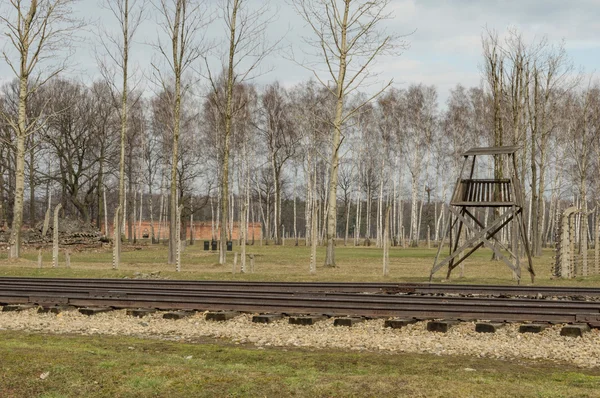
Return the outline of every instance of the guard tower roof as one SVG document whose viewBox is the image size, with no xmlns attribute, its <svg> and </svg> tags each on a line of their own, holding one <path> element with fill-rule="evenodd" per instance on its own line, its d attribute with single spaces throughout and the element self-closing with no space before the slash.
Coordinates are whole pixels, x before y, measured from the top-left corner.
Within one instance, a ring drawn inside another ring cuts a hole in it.
<svg viewBox="0 0 600 398">
<path fill-rule="evenodd" d="M 521 147 L 517 146 L 503 146 L 499 147 L 475 147 L 470 149 L 461 155 L 464 156 L 487 155 L 511 154 L 514 154 Z"/>
</svg>

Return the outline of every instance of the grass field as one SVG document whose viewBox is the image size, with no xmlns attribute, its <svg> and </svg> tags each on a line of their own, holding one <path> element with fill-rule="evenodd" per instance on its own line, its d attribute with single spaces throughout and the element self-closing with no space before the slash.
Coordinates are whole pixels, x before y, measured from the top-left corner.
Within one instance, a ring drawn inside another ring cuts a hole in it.
<svg viewBox="0 0 600 398">
<path fill-rule="evenodd" d="M 522 361 L 518 363 L 465 357 L 444 357 L 425 355 L 355 352 L 264 349 L 230 345 L 212 341 L 199 342 L 194 344 L 110 337 L 53 336 L 7 332 L 0 332 L 0 396 L 5 398 L 40 397 L 286 397 L 581 397 L 600 397 L 600 371 L 589 371 L 563 366 Z M 44 380 L 39 376 L 48 372 Z"/>
<path fill-rule="evenodd" d="M 252 397 L 292 396 L 305 397 L 387 397 L 600 397 L 600 370 L 583 370 L 560 364 L 502 361 L 489 359 L 408 354 L 386 354 L 373 352 L 313 351 L 294 349 L 264 349 L 211 340 L 189 344 L 121 337 L 61 336 L 0 331 L 0 397 L 220 397 L 229 396 Z M 376 248 L 337 246 L 337 268 L 323 268 L 324 248 L 319 248 L 317 274 L 309 275 L 309 248 L 289 246 L 248 246 L 248 253 L 255 254 L 255 273 L 232 274 L 233 255 L 228 255 L 228 265 L 219 265 L 217 254 L 203 251 L 201 243 L 187 247 L 182 256 L 182 272 L 176 273 L 174 265 L 166 265 L 166 246 L 141 244 L 135 247 L 126 247 L 119 270 L 111 270 L 112 253 L 109 248 L 71 254 L 71 268 L 66 268 L 62 254 L 58 268 L 51 268 L 51 253 L 45 252 L 43 269 L 37 269 L 37 251 L 26 251 L 23 259 L 9 263 L 4 252 L 0 258 L 0 276 L 77 277 L 119 278 L 160 271 L 160 277 L 174 279 L 297 281 L 427 281 L 436 250 L 423 248 L 392 248 L 390 252 L 390 276 L 382 277 L 382 251 Z M 465 263 L 464 279 L 455 271 L 452 282 L 467 283 L 514 284 L 511 273 L 503 263 L 490 261 L 491 251 L 479 250 Z M 534 261 L 538 285 L 600 286 L 600 276 L 565 280 L 551 279 L 552 250 Z M 442 269 L 433 280 L 439 281 L 446 276 Z M 531 281 L 524 270 L 523 285 Z M 46 379 L 39 378 L 45 372 L 50 372 Z"/>
<path fill-rule="evenodd" d="M 403 281 L 422 282 L 428 279 L 437 249 L 415 248 L 390 248 L 390 276 L 382 277 L 382 250 L 374 247 L 345 247 L 340 243 L 336 250 L 337 268 L 323 267 L 325 252 L 323 247 L 318 247 L 317 274 L 309 275 L 309 248 L 302 246 L 247 246 L 247 252 L 255 255 L 255 273 L 239 274 L 239 268 L 232 274 L 233 253 L 228 253 L 227 265 L 219 265 L 217 253 L 202 250 L 201 241 L 187 247 L 182 255 L 182 272 L 176 273 L 175 266 L 166 264 L 166 246 L 142 244 L 135 246 L 125 246 L 119 270 L 111 270 L 112 253 L 109 248 L 71 254 L 71 269 L 65 268 L 64 256 L 61 252 L 59 268 L 51 268 L 51 250 L 44 252 L 44 264 L 41 270 L 37 268 L 37 251 L 26 251 L 24 257 L 16 262 L 8 262 L 5 252 L 0 259 L 0 276 L 88 277 L 109 278 L 133 277 L 135 273 L 147 273 L 160 271 L 161 276 L 173 279 L 263 280 L 272 281 Z M 459 279 L 459 269 L 453 270 L 452 282 L 467 283 L 513 284 L 512 273 L 501 261 L 490 261 L 492 251 L 481 249 L 465 261 L 464 277 Z M 600 275 L 568 280 L 551 280 L 551 269 L 554 251 L 545 249 L 543 256 L 534 259 L 534 268 L 537 275 L 536 284 L 551 285 L 559 284 L 589 286 L 600 285 Z M 442 269 L 435 275 L 434 282 L 445 278 L 446 270 Z M 523 265 L 523 284 L 532 283 Z M 589 251 L 590 267 L 593 267 L 593 251 Z M 234 251 L 239 251 L 239 247 L 234 246 Z M 447 255 L 447 247 L 442 253 Z"/>
</svg>

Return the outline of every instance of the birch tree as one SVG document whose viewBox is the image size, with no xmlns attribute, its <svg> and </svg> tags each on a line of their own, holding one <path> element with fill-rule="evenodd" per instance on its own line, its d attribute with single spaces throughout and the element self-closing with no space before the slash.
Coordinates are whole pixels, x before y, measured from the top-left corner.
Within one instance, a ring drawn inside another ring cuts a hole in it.
<svg viewBox="0 0 600 398">
<path fill-rule="evenodd" d="M 93 134 L 96 135 L 98 143 L 96 147 L 95 155 L 98 159 L 96 197 L 97 204 L 96 225 L 99 226 L 104 222 L 104 231 L 105 237 L 109 235 L 108 228 L 107 215 L 105 210 L 106 204 L 105 196 L 106 196 L 105 176 L 108 172 L 112 171 L 110 165 L 113 158 L 116 158 L 115 138 L 117 113 L 112 102 L 112 96 L 109 85 L 106 81 L 94 83 L 91 88 L 91 93 L 93 97 L 94 115 L 94 120 L 92 126 Z"/>
<path fill-rule="evenodd" d="M 418 245 L 420 220 L 418 203 L 419 199 L 419 193 L 424 193 L 426 181 L 423 177 L 428 168 L 430 159 L 430 148 L 434 130 L 437 122 L 437 94 L 434 86 L 411 85 L 404 97 L 406 113 L 403 118 L 403 128 L 400 134 L 402 152 L 408 162 L 408 169 L 411 180 L 411 216 L 410 233 L 411 243 L 414 247 Z"/>
<path fill-rule="evenodd" d="M 364 103 L 348 109 L 344 109 L 347 96 L 373 77 L 372 71 L 373 61 L 383 55 L 393 53 L 397 50 L 406 46 L 404 42 L 399 41 L 397 36 L 387 33 L 382 27 L 385 20 L 391 18 L 387 9 L 391 0 L 298 0 L 291 3 L 310 28 L 312 36 L 303 38 L 305 42 L 315 50 L 311 55 L 316 61 L 301 62 L 305 67 L 311 70 L 316 79 L 334 95 L 336 100 L 334 116 L 331 122 L 331 150 L 327 213 L 327 246 L 325 266 L 335 266 L 335 251 L 338 173 L 340 150 L 344 135 L 342 131 L 344 124 Z M 384 91 L 393 82 L 391 80 L 364 102 L 368 102 Z"/>
<path fill-rule="evenodd" d="M 177 169 L 179 161 L 179 144 L 181 117 L 182 97 L 189 87 L 189 83 L 182 83 L 183 74 L 205 53 L 207 47 L 202 39 L 206 25 L 210 22 L 209 13 L 204 2 L 196 0 L 159 0 L 154 4 L 160 15 L 159 25 L 165 36 L 164 40 L 159 38 L 155 46 L 167 66 L 169 73 L 163 72 L 159 64 L 153 62 L 154 73 L 164 92 L 168 94 L 172 110 L 172 145 L 170 179 L 169 228 L 169 243 L 168 264 L 175 264 L 177 248 L 176 243 L 177 209 Z"/>
<path fill-rule="evenodd" d="M 160 164 L 164 161 L 162 157 L 162 153 L 159 149 L 160 142 L 158 133 L 154 127 L 154 112 L 151 118 L 151 126 L 154 128 L 145 129 L 141 138 L 142 142 L 142 155 L 144 172 L 143 173 L 143 179 L 148 188 L 148 204 L 150 220 L 150 237 L 152 243 L 156 243 L 154 223 L 154 204 L 153 191 L 158 172 L 160 168 Z"/>
<path fill-rule="evenodd" d="M 73 39 L 73 34 L 82 27 L 82 23 L 71 15 L 71 7 L 75 0 L 7 0 L 0 9 L 0 24 L 3 28 L 3 33 L 8 39 L 2 51 L 2 56 L 19 82 L 19 91 L 18 112 L 16 117 L 2 113 L 2 117 L 14 131 L 14 145 L 16 156 L 16 174 L 13 215 L 10 238 L 13 257 L 20 257 L 21 230 L 23 223 L 23 213 L 25 169 L 26 140 L 39 126 L 37 119 L 42 116 L 39 115 L 32 120 L 26 116 L 27 104 L 31 97 L 44 83 L 64 70 Z"/>
<path fill-rule="evenodd" d="M 328 128 L 331 115 L 332 104 L 330 92 L 311 79 L 307 83 L 299 84 L 289 91 L 291 116 L 295 123 L 295 127 L 298 132 L 300 149 L 298 158 L 302 159 L 302 165 L 306 190 L 305 199 L 305 243 L 307 247 L 311 244 L 312 225 L 311 220 L 316 211 L 313 212 L 313 207 L 318 205 L 316 181 L 317 164 L 326 156 Z"/>
<path fill-rule="evenodd" d="M 504 55 L 498 41 L 498 36 L 496 32 L 487 30 L 485 34 L 482 38 L 484 58 L 485 65 L 484 70 L 485 78 L 490 88 L 493 101 L 493 134 L 491 138 L 493 146 L 504 146 L 504 130 L 502 110 L 502 102 L 504 86 Z M 503 178 L 503 171 L 501 157 L 498 155 L 494 155 L 494 179 L 498 180 Z M 500 208 L 494 208 L 495 218 L 500 217 Z M 495 252 L 491 258 L 497 260 Z M 532 185 L 532 191 L 536 190 Z M 497 190 L 493 194 L 498 195 Z M 532 176 L 532 181 L 536 180 Z"/>
<path fill-rule="evenodd" d="M 565 95 L 565 104 L 568 127 L 567 134 L 568 138 L 567 143 L 571 153 L 573 165 L 573 176 L 581 204 L 582 215 L 579 226 L 580 242 L 579 252 L 583 255 L 583 262 L 581 270 L 583 276 L 587 276 L 588 272 L 587 254 L 588 244 L 588 184 L 593 162 L 593 143 L 600 138 L 600 87 L 596 85 L 586 89 L 575 95 Z"/>
<path fill-rule="evenodd" d="M 215 104 L 223 104 L 217 109 L 223 121 L 224 131 L 221 165 L 220 188 L 221 196 L 220 219 L 220 229 L 219 264 L 226 264 L 226 253 L 227 229 L 229 209 L 230 151 L 232 127 L 232 123 L 236 113 L 242 108 L 234 106 L 233 96 L 234 86 L 254 77 L 261 73 L 259 68 L 263 60 L 275 49 L 278 42 L 272 43 L 266 38 L 266 28 L 274 17 L 271 13 L 267 2 L 255 9 L 251 8 L 248 0 L 221 0 L 219 7 L 219 17 L 223 22 L 227 36 L 227 52 L 218 54 L 223 71 L 225 84 L 224 98 L 216 100 Z M 205 58 L 209 81 L 214 95 L 218 96 L 223 93 L 218 86 L 218 80 L 211 71 L 209 60 Z"/>
<path fill-rule="evenodd" d="M 110 82 L 116 93 L 120 91 L 120 146 L 119 169 L 119 199 L 118 206 L 124 209 L 125 187 L 125 159 L 129 104 L 128 100 L 129 92 L 129 79 L 131 72 L 129 68 L 129 56 L 134 36 L 144 18 L 145 0 L 103 0 L 101 6 L 109 11 L 117 21 L 119 31 L 112 31 L 101 27 L 98 35 L 104 56 L 98 59 L 100 68 L 107 82 Z M 121 239 L 114 242 L 116 246 L 116 262 L 120 262 L 121 246 Z M 120 212 L 117 227 L 122 226 L 124 213 Z M 117 89 L 118 83 L 113 78 L 121 74 L 121 88 Z M 119 231 L 116 235 L 120 237 L 123 231 Z"/>
<path fill-rule="evenodd" d="M 273 231 L 274 235 L 275 244 L 281 244 L 280 236 L 278 228 L 281 224 L 281 217 L 282 213 L 280 204 L 282 196 L 282 175 L 284 167 L 289 160 L 296 154 L 296 148 L 301 137 L 297 132 L 290 117 L 290 113 L 286 111 L 290 106 L 286 90 L 281 87 L 278 82 L 267 86 L 262 96 L 261 107 L 262 122 L 259 130 L 266 143 L 269 154 L 269 161 L 273 174 L 273 178 L 275 194 L 274 203 L 274 214 L 273 216 L 276 227 Z"/>
<path fill-rule="evenodd" d="M 538 192 L 532 192 L 532 216 L 535 221 L 532 225 L 532 254 L 536 256 L 541 255 L 545 216 L 544 209 L 549 143 L 552 134 L 556 132 L 556 97 L 560 92 L 562 96 L 572 88 L 571 73 L 573 69 L 563 46 L 555 48 L 549 48 L 543 41 L 539 47 L 544 50 L 539 56 L 530 73 L 530 86 L 527 93 L 527 104 L 529 116 L 529 125 L 531 132 L 531 146 L 532 190 L 535 185 L 533 179 L 534 175 L 540 175 L 537 184 Z"/>
</svg>

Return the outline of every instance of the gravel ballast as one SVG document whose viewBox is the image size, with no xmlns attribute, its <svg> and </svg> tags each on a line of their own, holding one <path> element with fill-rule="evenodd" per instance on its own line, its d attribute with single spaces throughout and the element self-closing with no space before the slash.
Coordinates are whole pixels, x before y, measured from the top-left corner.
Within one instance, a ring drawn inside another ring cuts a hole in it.
<svg viewBox="0 0 600 398">
<path fill-rule="evenodd" d="M 600 330 L 594 329 L 580 337 L 565 337 L 560 335 L 561 325 L 554 325 L 537 334 L 519 334 L 519 324 L 510 324 L 494 333 L 476 333 L 474 322 L 464 322 L 452 327 L 447 333 L 428 332 L 426 322 L 418 322 L 399 329 L 384 328 L 384 319 L 369 320 L 350 327 L 334 327 L 334 319 L 327 319 L 308 326 L 289 325 L 287 317 L 267 324 L 252 323 L 252 314 L 243 314 L 225 322 L 206 321 L 202 312 L 187 318 L 178 320 L 163 320 L 164 311 L 153 313 L 143 318 L 127 316 L 125 309 L 91 316 L 82 315 L 77 311 L 67 311 L 57 315 L 52 313 L 38 314 L 36 308 L 19 312 L 0 312 L 0 330 L 9 330 L 58 334 L 107 335 L 118 335 L 192 342 L 204 338 L 226 339 L 236 344 L 252 344 L 259 347 L 299 347 L 321 349 L 367 350 L 394 353 L 403 352 L 442 355 L 463 355 L 501 359 L 527 359 L 569 363 L 580 367 L 591 368 L 600 368 Z"/>
</svg>

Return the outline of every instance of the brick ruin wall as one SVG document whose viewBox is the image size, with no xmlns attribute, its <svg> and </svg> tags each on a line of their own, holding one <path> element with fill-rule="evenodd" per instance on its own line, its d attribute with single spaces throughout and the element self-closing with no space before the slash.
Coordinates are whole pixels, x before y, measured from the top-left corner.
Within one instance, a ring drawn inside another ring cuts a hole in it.
<svg viewBox="0 0 600 398">
<path fill-rule="evenodd" d="M 190 228 L 195 231 L 194 238 L 196 240 L 212 240 L 212 222 L 194 222 L 194 226 L 187 225 L 185 237 L 189 240 L 190 234 Z M 257 239 L 260 239 L 261 233 L 261 223 L 249 223 L 247 235 L 247 240 Z M 143 237 L 147 234 L 149 237 L 151 229 L 149 221 L 142 221 L 140 230 L 139 222 L 135 224 L 135 234 L 138 238 Z M 236 222 L 237 223 L 233 223 L 232 237 L 233 241 L 239 239 L 240 233 L 240 224 Z M 160 229 L 161 240 L 169 236 L 169 225 L 164 225 L 164 223 Z M 214 227 L 216 238 L 218 241 L 220 234 L 220 229 L 216 223 Z M 156 237 L 158 237 L 159 229 L 158 223 L 154 222 L 154 232 Z M 126 227 L 124 232 L 126 237 L 129 238 L 128 233 L 128 228 Z M 112 234 L 112 224 L 109 229 Z"/>
</svg>

